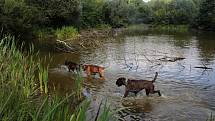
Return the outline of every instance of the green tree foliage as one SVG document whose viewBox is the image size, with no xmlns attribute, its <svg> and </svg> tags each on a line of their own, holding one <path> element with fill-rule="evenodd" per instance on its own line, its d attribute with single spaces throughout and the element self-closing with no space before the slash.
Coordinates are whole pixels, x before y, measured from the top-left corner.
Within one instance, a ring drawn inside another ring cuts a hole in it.
<svg viewBox="0 0 215 121">
<path fill-rule="evenodd" d="M 129 11 L 129 5 L 127 0 L 115 0 L 113 1 L 107 1 L 104 7 L 104 10 L 103 11 L 105 16 L 104 19 L 105 23 L 108 23 L 114 27 L 120 27 L 125 26 L 126 23 L 128 23 Z"/>
<path fill-rule="evenodd" d="M 162 24 L 185 25 L 189 25 L 191 22 L 197 28 L 209 30 L 214 30 L 215 18 L 214 19 L 215 13 L 215 0 L 152 0 L 146 3 L 142 0 L 0 0 L 0 28 L 6 32 L 11 33 L 15 35 L 24 36 L 32 32 L 33 30 L 37 30 L 41 28 L 60 28 L 64 26 L 74 26 L 77 28 L 81 27 L 82 28 L 96 27 L 105 24 L 110 25 L 113 27 L 121 27 L 125 26 L 129 24 L 144 23 Z"/>
<path fill-rule="evenodd" d="M 152 0 L 150 3 L 151 7 L 153 11 L 153 19 L 155 23 L 162 24 L 187 24 L 191 23 L 194 18 L 198 12 L 198 7 L 196 7 L 196 3 L 191 0 Z"/>
<path fill-rule="evenodd" d="M 199 29 L 206 30 L 213 30 L 214 32 L 215 28 L 215 0 L 204 0 L 200 6 L 200 9 L 199 14 L 196 19 L 195 23 L 193 23 L 193 26 Z"/>
<path fill-rule="evenodd" d="M 105 23 L 103 21 L 103 12 L 102 14 L 103 7 L 105 3 L 105 1 L 103 0 L 82 0 L 81 3 L 82 8 L 81 17 L 81 24 L 82 28 L 90 27 L 94 27 L 100 24 L 101 24 Z"/>
<path fill-rule="evenodd" d="M 54 27 L 61 27 L 65 25 L 78 25 L 80 13 L 80 1 L 78 0 L 26 0 L 27 4 L 31 6 L 33 6 L 38 9 L 41 14 L 42 14 L 42 18 L 40 18 L 41 22 L 42 25 Z"/>
<path fill-rule="evenodd" d="M 15 35 L 20 35 L 18 36 L 26 35 L 26 33 L 30 33 L 32 32 L 34 28 L 43 27 L 60 27 L 66 25 L 74 25 L 78 26 L 79 24 L 80 8 L 80 4 L 79 0 L 1 0 L 0 3 L 0 27 L 4 29 L 4 31 L 11 33 Z"/>
<path fill-rule="evenodd" d="M 133 7 L 134 11 L 133 9 L 133 12 L 130 12 L 130 14 L 129 19 L 133 21 L 130 21 L 130 23 L 150 23 L 152 20 L 152 10 L 147 3 L 146 3 L 141 0 L 133 0 L 130 2 L 130 6 Z"/>
<path fill-rule="evenodd" d="M 109 24 L 114 27 L 120 27 L 128 25 L 126 24 L 144 23 L 148 23 L 151 19 L 151 10 L 148 5 L 141 0 L 116 0 L 112 1 L 106 1 L 103 7 L 103 20 L 105 24 Z"/>
<path fill-rule="evenodd" d="M 38 18 L 38 10 L 33 7 L 26 5 L 26 3 L 22 0 L 1 0 L 0 3 L 0 26 L 3 30 L 13 34 L 16 35 L 21 35 L 25 33 L 29 33 L 29 29 L 30 31 L 35 23 L 36 25 Z"/>
</svg>

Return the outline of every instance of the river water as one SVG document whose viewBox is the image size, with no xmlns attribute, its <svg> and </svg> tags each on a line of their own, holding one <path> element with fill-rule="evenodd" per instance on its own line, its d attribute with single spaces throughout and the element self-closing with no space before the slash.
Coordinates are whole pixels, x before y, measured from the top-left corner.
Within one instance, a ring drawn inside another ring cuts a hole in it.
<svg viewBox="0 0 215 121">
<path fill-rule="evenodd" d="M 41 56 L 43 57 L 49 55 L 52 59 L 49 70 L 50 80 L 56 89 L 63 93 L 71 92 L 74 84 L 72 80 L 74 73 L 68 71 L 63 64 L 66 59 L 79 63 L 86 64 L 93 64 L 105 67 L 105 79 L 99 79 L 97 75 L 91 78 L 85 78 L 83 92 L 92 102 L 88 112 L 88 120 L 93 120 L 94 117 L 98 109 L 100 101 L 107 99 L 110 105 L 112 110 L 128 107 L 126 109 L 119 111 L 116 115 L 120 121 L 206 121 L 210 114 L 215 112 L 215 71 L 214 73 L 215 65 L 215 38 L 214 33 L 188 33 L 166 34 L 151 32 L 147 32 L 137 36 L 131 36 L 127 35 L 114 38 L 108 38 L 102 41 L 100 46 L 95 48 L 89 47 L 82 49 L 76 53 L 63 53 L 41 50 Z M 158 74 L 158 78 L 154 84 L 156 89 L 161 91 L 162 96 L 160 98 L 156 93 L 147 97 L 144 90 L 137 95 L 131 94 L 126 98 L 122 98 L 125 88 L 123 87 L 117 87 L 115 83 L 117 78 L 122 77 L 137 79 L 146 79 L 151 80 L 154 76 L 156 71 Z M 178 57 L 185 59 L 172 62 L 171 60 Z M 194 68 L 197 67 L 209 67 L 213 69 L 208 69 Z M 86 77 L 84 73 L 81 76 Z"/>
</svg>

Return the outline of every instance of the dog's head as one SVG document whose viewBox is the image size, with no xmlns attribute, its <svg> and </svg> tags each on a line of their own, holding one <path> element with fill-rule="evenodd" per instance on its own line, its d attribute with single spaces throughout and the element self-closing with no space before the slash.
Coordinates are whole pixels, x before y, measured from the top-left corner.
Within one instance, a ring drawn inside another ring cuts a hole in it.
<svg viewBox="0 0 215 121">
<path fill-rule="evenodd" d="M 126 79 L 127 78 L 122 77 L 120 78 L 118 78 L 116 82 L 116 85 L 119 87 L 123 85 L 125 85 L 126 81 L 125 83 Z"/>
</svg>

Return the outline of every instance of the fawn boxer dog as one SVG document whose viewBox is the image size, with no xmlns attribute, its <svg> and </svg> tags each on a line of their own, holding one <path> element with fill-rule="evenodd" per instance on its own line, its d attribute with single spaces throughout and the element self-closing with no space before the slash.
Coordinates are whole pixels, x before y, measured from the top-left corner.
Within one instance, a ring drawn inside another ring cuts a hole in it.
<svg viewBox="0 0 215 121">
<path fill-rule="evenodd" d="M 86 72 L 88 76 L 97 74 L 97 72 L 102 79 L 104 76 L 104 69 L 106 68 L 95 65 L 83 65 L 83 68 L 85 72 Z"/>
<path fill-rule="evenodd" d="M 135 95 L 142 90 L 145 89 L 146 95 L 148 96 L 151 92 L 151 94 L 158 93 L 159 96 L 161 96 L 161 94 L 159 90 L 154 90 L 154 84 L 153 84 L 157 78 L 158 74 L 157 71 L 154 78 L 152 81 L 144 80 L 138 80 L 128 79 L 126 83 L 126 78 L 122 77 L 117 79 L 116 84 L 119 87 L 123 85 L 126 87 L 124 95 L 124 98 L 128 96 L 129 92 L 131 92 L 135 94 Z"/>
</svg>

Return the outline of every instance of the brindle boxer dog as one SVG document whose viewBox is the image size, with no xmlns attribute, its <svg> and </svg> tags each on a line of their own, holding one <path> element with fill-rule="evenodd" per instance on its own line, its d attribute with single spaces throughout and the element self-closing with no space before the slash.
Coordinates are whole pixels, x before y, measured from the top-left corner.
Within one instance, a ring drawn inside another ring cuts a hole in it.
<svg viewBox="0 0 215 121">
<path fill-rule="evenodd" d="M 124 85 L 125 85 L 126 89 L 125 88 L 124 98 L 128 96 L 129 92 L 131 92 L 135 94 L 136 96 L 137 94 L 137 93 L 144 89 L 145 89 L 146 95 L 148 96 L 151 92 L 151 94 L 158 93 L 159 96 L 161 96 L 160 90 L 154 90 L 154 84 L 153 84 L 157 78 L 158 74 L 157 71 L 154 78 L 152 81 L 144 80 L 134 80 L 128 79 L 127 84 L 126 82 L 126 78 L 122 77 L 117 79 L 116 84 L 118 87 Z"/>
<path fill-rule="evenodd" d="M 94 65 L 83 65 L 83 68 L 85 72 L 86 72 L 88 76 L 97 74 L 98 73 L 101 78 L 104 78 L 104 69 L 106 68 Z"/>
<path fill-rule="evenodd" d="M 80 68 L 78 64 L 67 60 L 66 59 L 65 64 L 68 68 L 70 73 L 70 71 L 71 69 L 74 73 L 75 69 L 77 72 Z"/>
</svg>

